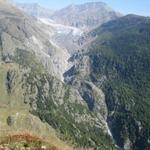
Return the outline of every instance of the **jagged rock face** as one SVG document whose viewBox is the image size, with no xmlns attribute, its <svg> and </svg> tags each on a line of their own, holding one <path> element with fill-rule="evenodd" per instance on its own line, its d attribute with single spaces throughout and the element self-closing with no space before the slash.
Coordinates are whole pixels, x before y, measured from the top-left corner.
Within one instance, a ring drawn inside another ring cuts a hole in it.
<svg viewBox="0 0 150 150">
<path fill-rule="evenodd" d="M 89 77 L 91 72 L 90 63 L 90 58 L 87 56 L 80 53 L 81 54 L 75 54 L 72 59 L 72 60 L 69 61 L 73 61 L 74 66 L 64 73 L 65 81 L 66 83 L 71 85 L 76 89 L 78 90 L 81 96 L 85 102 L 86 102 L 89 109 L 91 111 L 95 112 L 96 117 L 100 119 L 102 123 L 100 126 L 105 126 L 105 129 L 103 129 L 105 132 L 111 136 L 107 123 L 107 108 L 105 100 L 105 96 L 102 90 L 95 85 L 91 82 Z"/>
<path fill-rule="evenodd" d="M 92 2 L 94 3 L 90 3 L 79 5 L 71 5 L 63 9 L 56 12 L 52 15 L 52 19 L 59 23 L 61 23 L 65 25 L 68 25 L 84 29 L 90 29 L 96 27 L 97 27 L 102 24 L 110 20 L 112 20 L 117 18 L 121 15 L 118 13 L 117 13 L 114 11 L 104 3 L 98 2 Z"/>
</svg>

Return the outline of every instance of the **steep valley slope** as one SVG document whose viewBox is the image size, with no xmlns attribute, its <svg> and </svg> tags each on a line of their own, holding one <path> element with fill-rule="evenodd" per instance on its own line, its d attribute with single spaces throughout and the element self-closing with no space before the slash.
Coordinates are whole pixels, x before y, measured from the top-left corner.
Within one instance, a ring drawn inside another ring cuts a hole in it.
<svg viewBox="0 0 150 150">
<path fill-rule="evenodd" d="M 92 148 L 107 149 L 113 148 L 116 149 L 111 138 L 106 121 L 107 117 L 107 109 L 103 92 L 90 83 L 86 83 L 85 89 L 89 88 L 89 91 L 97 102 L 98 107 L 94 110 L 90 110 L 87 104 L 77 89 L 65 84 L 61 81 L 61 77 L 59 73 L 59 69 L 58 64 L 62 65 L 62 62 L 57 63 L 54 59 L 59 59 L 58 57 L 63 55 L 64 51 L 51 43 L 49 36 L 41 28 L 41 24 L 38 24 L 36 19 L 28 16 L 13 6 L 1 0 L 0 3 L 0 77 L 0 110 L 1 114 L 0 121 L 1 130 L 0 132 L 2 136 L 13 133 L 16 134 L 20 134 L 20 132 L 25 132 L 42 137 L 51 141 L 51 144 L 58 145 L 58 149 L 72 149 L 61 140 L 72 143 L 73 147 L 81 149 L 88 149 Z M 60 57 L 61 61 L 65 61 L 64 57 Z"/>
<path fill-rule="evenodd" d="M 29 137 L 33 139 L 33 143 L 27 143 L 27 145 L 32 147 L 41 146 L 40 142 L 53 149 L 66 150 L 76 149 L 83 150 L 115 150 L 119 149 L 130 150 L 149 150 L 150 121 L 149 102 L 150 85 L 149 80 L 150 50 L 150 19 L 147 17 L 143 17 L 132 15 L 121 17 L 121 15 L 102 3 L 90 3 L 80 6 L 70 6 L 54 13 L 52 17 L 38 16 L 30 16 L 5 1 L 0 0 L 0 115 L 0 134 L 6 145 L 7 143 L 6 135 L 13 137 L 21 137 L 21 139 Z M 79 18 L 80 22 L 78 24 L 76 17 L 79 16 L 79 12 L 84 14 L 84 18 Z M 87 21 L 88 13 L 89 8 L 93 10 Z M 13 141 L 10 146 L 15 146 L 23 141 L 17 143 Z M 60 14 L 65 18 L 65 22 L 61 21 Z M 72 19 L 67 14 L 75 14 Z M 100 11 L 104 12 L 98 15 L 94 14 Z M 92 24 L 91 18 L 95 16 Z M 40 137 L 38 143 L 36 137 Z"/>
<path fill-rule="evenodd" d="M 111 21 L 92 31 L 90 34 L 96 38 L 83 53 L 75 53 L 71 60 L 76 63 L 70 70 L 65 73 L 65 80 L 68 84 L 72 85 L 77 88 L 80 92 L 82 96 L 86 101 L 90 109 L 93 109 L 97 107 L 97 103 L 96 102 L 89 91 L 83 89 L 87 83 L 91 83 L 96 85 L 98 89 L 102 89 L 106 97 L 106 101 L 108 112 L 107 121 L 111 130 L 112 135 L 116 144 L 121 148 L 127 150 L 148 150 L 150 146 L 149 140 L 150 136 L 150 110 L 149 112 L 150 104 L 150 81 L 150 72 L 149 68 L 150 62 L 150 18 L 133 15 L 128 15 L 114 21 Z"/>
</svg>

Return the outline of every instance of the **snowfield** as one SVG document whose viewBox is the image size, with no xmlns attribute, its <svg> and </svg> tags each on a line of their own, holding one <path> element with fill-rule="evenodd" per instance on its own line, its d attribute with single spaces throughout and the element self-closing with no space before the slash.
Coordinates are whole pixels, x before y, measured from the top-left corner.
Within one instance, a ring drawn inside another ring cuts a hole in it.
<svg viewBox="0 0 150 150">
<path fill-rule="evenodd" d="M 77 28 L 69 26 L 67 26 L 60 24 L 55 23 L 53 20 L 45 18 L 38 18 L 38 21 L 50 26 L 56 29 L 57 33 L 60 34 L 67 34 L 72 33 L 73 36 L 81 36 L 83 33 L 83 31 Z"/>
</svg>

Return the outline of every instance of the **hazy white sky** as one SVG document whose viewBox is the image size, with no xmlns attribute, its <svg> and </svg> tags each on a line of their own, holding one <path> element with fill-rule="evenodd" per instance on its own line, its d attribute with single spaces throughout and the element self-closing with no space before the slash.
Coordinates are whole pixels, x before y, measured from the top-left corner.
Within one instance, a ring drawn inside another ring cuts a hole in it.
<svg viewBox="0 0 150 150">
<path fill-rule="evenodd" d="M 150 0 L 101 0 L 102 1 L 105 2 L 117 11 L 121 12 L 125 14 L 127 14 L 132 13 L 141 15 L 150 16 Z M 59 9 L 71 4 L 79 4 L 89 2 L 95 2 L 100 1 L 100 0 L 16 0 L 17 2 L 30 3 L 38 3 L 43 6 L 52 9 Z"/>
</svg>

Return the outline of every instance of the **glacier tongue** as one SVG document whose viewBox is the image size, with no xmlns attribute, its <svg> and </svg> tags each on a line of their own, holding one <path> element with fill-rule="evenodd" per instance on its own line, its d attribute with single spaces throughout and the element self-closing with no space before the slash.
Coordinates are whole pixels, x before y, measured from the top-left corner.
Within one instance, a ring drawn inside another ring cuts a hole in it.
<svg viewBox="0 0 150 150">
<path fill-rule="evenodd" d="M 71 56 L 70 51 L 71 50 L 67 48 L 63 45 L 55 40 L 55 35 L 59 35 L 63 36 L 64 34 L 64 37 L 70 35 L 73 37 L 78 37 L 82 36 L 83 32 L 83 31 L 77 28 L 69 26 L 67 26 L 60 24 L 55 23 L 53 20 L 46 18 L 39 18 L 37 19 L 38 25 L 39 23 L 42 27 L 42 29 L 49 37 L 49 41 L 53 47 L 53 49 L 49 48 L 48 53 L 49 56 L 52 61 L 52 63 L 54 67 L 55 72 L 59 75 L 60 80 L 64 82 L 64 79 L 63 74 L 73 66 L 73 64 L 69 61 L 68 61 Z M 43 49 L 43 44 L 39 42 L 39 40 L 33 36 L 32 39 L 35 44 L 39 46 L 40 49 Z M 73 46 L 74 48 L 73 44 L 71 48 L 74 49 Z"/>
<path fill-rule="evenodd" d="M 53 20 L 45 18 L 38 18 L 38 21 L 50 26 L 55 28 L 57 33 L 60 34 L 66 34 L 70 33 L 74 36 L 81 36 L 83 33 L 83 31 L 78 28 L 73 27 L 71 26 L 67 26 L 60 24 L 54 22 Z"/>
</svg>

